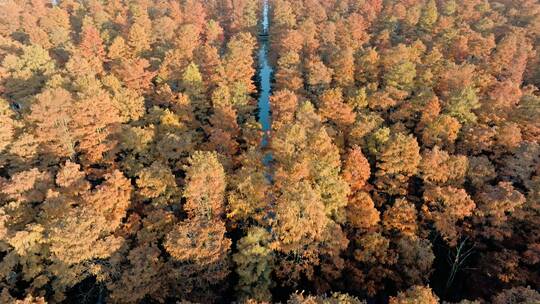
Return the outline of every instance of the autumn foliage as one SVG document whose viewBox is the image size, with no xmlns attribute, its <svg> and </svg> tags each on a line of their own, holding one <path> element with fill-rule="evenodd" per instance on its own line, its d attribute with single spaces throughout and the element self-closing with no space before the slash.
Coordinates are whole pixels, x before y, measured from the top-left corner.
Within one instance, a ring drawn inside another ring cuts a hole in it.
<svg viewBox="0 0 540 304">
<path fill-rule="evenodd" d="M 540 303 L 540 4 L 535 0 L 114 0 L 4 0 L 0 2 L 0 303 L 285 303 L 296 304 L 391 303 Z M 262 87 L 258 61 L 264 55 L 272 68 L 269 100 L 271 123 L 264 135 L 257 100 Z M 269 21 L 268 35 L 260 35 L 266 5 Z"/>
</svg>

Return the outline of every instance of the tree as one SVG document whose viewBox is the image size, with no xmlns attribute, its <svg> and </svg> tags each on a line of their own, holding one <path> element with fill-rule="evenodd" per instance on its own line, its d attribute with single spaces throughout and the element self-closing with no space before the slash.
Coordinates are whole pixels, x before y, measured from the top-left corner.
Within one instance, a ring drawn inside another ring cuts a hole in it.
<svg viewBox="0 0 540 304">
<path fill-rule="evenodd" d="M 346 31 L 350 33 L 350 40 L 344 39 L 343 42 L 348 44 L 352 46 L 354 50 L 357 50 L 370 39 L 370 35 L 367 30 L 368 25 L 364 17 L 357 13 L 352 13 L 347 19 L 346 23 L 344 23 Z"/>
<path fill-rule="evenodd" d="M 5 187 L 2 191 L 18 201 L 26 200 L 30 202 L 39 203 L 39 207 L 32 211 L 35 217 L 26 222 L 26 226 L 16 227 L 16 222 L 12 222 L 3 238 L 10 246 L 2 268 L 8 271 L 17 264 L 24 265 L 21 278 L 27 280 L 36 291 L 48 286 L 54 291 L 54 301 L 60 301 L 65 298 L 65 291 L 86 278 L 93 275 L 103 279 L 100 263 L 108 258 L 123 245 L 124 239 L 114 235 L 115 230 L 120 226 L 130 204 L 131 186 L 128 180 L 118 170 L 104 176 L 104 181 L 92 189 L 79 165 L 68 161 L 61 168 L 56 175 L 56 187 L 50 181 L 50 176 L 35 170 L 16 176 L 14 182 L 20 177 L 31 183 L 29 187 L 22 182 L 15 187 L 11 186 Z M 15 215 L 13 212 L 18 209 L 3 209 L 2 214 Z M 21 210 L 29 215 L 30 210 Z"/>
<path fill-rule="evenodd" d="M 3 58 L 2 67 L 8 74 L 3 78 L 4 96 L 12 100 L 16 101 L 20 108 L 28 108 L 28 103 L 32 97 L 40 92 L 46 82 L 56 70 L 54 61 L 50 57 L 47 51 L 42 47 L 38 45 L 22 46 L 22 53 L 18 56 L 13 54 L 9 54 Z"/>
<path fill-rule="evenodd" d="M 525 196 L 515 189 L 510 182 L 499 182 L 497 186 L 485 185 L 483 191 L 478 194 L 476 199 L 477 205 L 476 215 L 480 218 L 479 221 L 483 222 L 482 234 L 487 237 L 491 237 L 497 239 L 502 239 L 503 236 L 510 233 L 504 230 L 509 230 L 508 223 L 508 219 L 514 211 L 525 203 Z"/>
<path fill-rule="evenodd" d="M 436 145 L 433 150 L 427 150 L 423 153 L 419 168 L 424 182 L 434 184 L 453 184 L 457 185 L 462 184 L 467 171 L 468 163 L 467 157 L 459 155 L 457 156 L 449 155 L 446 151 L 442 150 Z"/>
<path fill-rule="evenodd" d="M 367 302 L 362 301 L 355 297 L 347 294 L 334 292 L 331 296 L 306 296 L 302 293 L 292 293 L 287 301 L 287 304 L 342 304 L 340 303 L 347 304 L 363 304 Z"/>
<path fill-rule="evenodd" d="M 303 103 L 297 110 L 294 124 L 275 133 L 273 137 L 272 146 L 276 163 L 276 176 L 281 175 L 287 179 L 295 181 L 307 180 L 320 194 L 328 216 L 340 221 L 342 216 L 343 208 L 347 203 L 347 196 L 350 190 L 347 184 L 339 174 L 341 170 L 341 162 L 338 148 L 333 144 L 331 139 L 321 123 L 320 117 L 315 112 L 313 106 L 309 103 Z"/>
<path fill-rule="evenodd" d="M 155 75 L 155 73 L 147 70 L 150 66 L 149 62 L 145 59 L 137 58 L 139 59 L 131 59 L 121 58 L 118 63 L 115 63 L 112 69 L 114 75 L 120 79 L 127 87 L 134 90 L 138 92 L 143 92 L 147 90 L 152 86 L 152 82 L 151 82 Z"/>
<path fill-rule="evenodd" d="M 195 64 L 196 63 L 203 79 L 204 85 L 208 92 L 213 91 L 217 91 L 221 90 L 226 89 L 228 90 L 223 79 L 221 79 L 220 73 L 222 73 L 223 66 L 218 52 L 218 48 L 207 44 L 200 48 L 200 51 L 196 55 L 195 60 L 196 58 Z"/>
<path fill-rule="evenodd" d="M 273 253 L 269 246 L 271 239 L 271 234 L 261 227 L 251 227 L 248 231 L 246 236 L 239 240 L 238 245 L 238 252 L 233 255 L 233 259 L 237 266 L 236 271 L 240 277 L 239 283 L 236 288 L 239 293 L 239 299 L 253 299 L 257 301 L 267 301 L 271 300 L 271 294 L 270 289 L 274 284 L 271 278 L 271 273 L 273 268 L 274 258 Z"/>
<path fill-rule="evenodd" d="M 490 161 L 486 156 L 482 155 L 477 157 L 469 157 L 469 165 L 467 171 L 467 178 L 475 187 L 479 188 L 483 185 L 487 183 L 497 177 L 494 165 Z"/>
<path fill-rule="evenodd" d="M 380 57 L 377 51 L 372 46 L 360 52 L 357 59 L 356 70 L 355 76 L 356 80 L 363 84 L 367 84 L 371 82 L 376 82 L 378 79 L 380 67 L 379 60 L 380 62 Z"/>
<path fill-rule="evenodd" d="M 223 283 L 230 271 L 229 259 L 231 240 L 225 236 L 225 224 L 219 219 L 192 218 L 176 224 L 166 236 L 164 246 L 167 252 L 172 256 L 174 265 L 168 276 L 174 281 L 174 290 L 180 291 L 185 299 L 196 301 L 214 301 L 219 295 L 219 291 L 224 287 Z"/>
<path fill-rule="evenodd" d="M 334 82 L 340 87 L 346 88 L 354 84 L 354 74 L 355 70 L 354 53 L 353 48 L 347 47 L 337 52 L 331 66 L 334 71 Z"/>
<path fill-rule="evenodd" d="M 295 92 L 299 91 L 303 86 L 303 81 L 301 72 L 300 67 L 300 54 L 293 52 L 288 52 L 280 57 L 277 62 L 277 69 L 274 75 L 275 79 L 275 85 L 276 89 L 281 90 L 289 90 Z"/>
<path fill-rule="evenodd" d="M 496 82 L 489 88 L 488 95 L 489 100 L 483 103 L 481 107 L 482 109 L 480 118 L 485 121 L 489 121 L 500 122 L 508 119 L 508 116 L 519 102 L 522 96 L 522 92 L 518 84 L 508 80 L 501 82 Z"/>
<path fill-rule="evenodd" d="M 17 299 L 12 297 L 9 293 L 8 289 L 4 288 L 3 290 L 2 288 L 2 292 L 0 295 L 0 299 L 1 301 L 6 303 L 21 304 L 47 304 L 44 297 L 35 297 L 29 294 L 25 296 L 26 297 L 22 300 Z"/>
<path fill-rule="evenodd" d="M 255 46 L 255 40 L 249 33 L 239 33 L 231 38 L 227 45 L 227 50 L 223 60 L 224 73 L 221 78 L 225 81 L 231 92 L 233 106 L 242 107 L 247 104 L 248 94 L 252 93 L 255 88 L 252 81 L 252 78 L 255 73 L 252 54 Z"/>
<path fill-rule="evenodd" d="M 409 178 L 417 172 L 421 158 L 417 141 L 413 136 L 409 135 L 408 136 L 401 133 L 393 134 L 383 145 L 380 152 L 377 156 L 377 166 L 378 170 L 376 173 L 377 179 L 376 183 L 377 187 L 391 194 L 396 193 L 402 193 L 405 186 Z"/>
<path fill-rule="evenodd" d="M 111 45 L 109 46 L 107 55 L 108 59 L 113 60 L 122 60 L 120 59 L 125 58 L 129 57 L 128 51 L 129 53 L 129 51 L 124 38 L 121 36 L 116 36 L 112 41 Z"/>
<path fill-rule="evenodd" d="M 438 13 L 437 6 L 436 2 L 433 0 L 428 0 L 422 9 L 421 14 L 419 21 L 419 25 L 421 29 L 426 30 L 426 31 L 431 29 L 436 22 L 438 17 Z"/>
<path fill-rule="evenodd" d="M 311 104 L 305 102 L 296 110 L 294 125 L 278 130 L 271 143 L 276 165 L 274 181 L 275 205 L 274 209 L 276 213 L 272 228 L 276 235 L 275 248 L 281 253 L 276 274 L 286 284 L 295 286 L 304 274 L 309 280 L 318 279 L 317 284 L 322 287 L 336 278 L 343 267 L 343 262 L 339 255 L 340 251 L 346 247 L 348 243 L 339 226 L 334 221 L 344 221 L 344 210 L 349 192 L 348 185 L 339 175 L 341 165 L 339 152 L 322 126 L 320 119 Z M 315 267 L 321 263 L 322 277 L 315 277 Z"/>
<path fill-rule="evenodd" d="M 272 18 L 277 33 L 281 32 L 285 28 L 293 28 L 296 23 L 296 17 L 291 3 L 288 1 L 282 0 L 284 1 L 279 1 L 274 4 L 275 8 L 273 11 Z"/>
<path fill-rule="evenodd" d="M 12 141 L 14 137 L 17 125 L 15 120 L 13 119 L 14 115 L 13 111 L 11 110 L 7 101 L 0 98 L 0 119 L 3 123 L 0 126 L 0 154 L 4 151 Z"/>
<path fill-rule="evenodd" d="M 492 150 L 495 144 L 495 137 L 497 134 L 495 128 L 489 126 L 484 124 L 472 124 L 461 129 L 461 139 L 457 145 L 457 149 L 460 153 L 467 154 L 478 155 L 486 151 Z"/>
<path fill-rule="evenodd" d="M 241 161 L 241 167 L 235 174 L 231 176 L 230 183 L 231 191 L 228 192 L 227 201 L 227 218 L 234 222 L 239 224 L 248 223 L 252 220 L 262 225 L 264 224 L 270 211 L 270 183 L 262 159 L 261 153 L 255 150 L 247 151 Z"/>
<path fill-rule="evenodd" d="M 490 57 L 490 69 L 492 74 L 500 79 L 509 79 L 516 83 L 521 83 L 527 62 L 529 57 L 533 51 L 531 43 L 523 31 L 515 30 L 514 31 L 510 31 L 504 35 L 497 45 L 495 53 Z"/>
<path fill-rule="evenodd" d="M 111 234 L 120 224 L 125 215 L 130 202 L 131 186 L 129 182 L 118 170 L 105 177 L 106 181 L 95 190 L 82 195 L 83 201 L 80 207 L 70 210 L 61 210 L 70 204 L 70 198 L 60 192 L 48 194 L 47 201 L 46 216 L 51 222 L 47 228 L 50 239 L 53 261 L 69 265 L 97 258 L 106 258 L 122 244 L 122 239 Z M 82 189 L 88 188 L 81 179 L 81 174 L 77 171 L 79 167 L 68 162 L 57 177 L 57 183 L 67 190 L 82 183 Z M 82 230 L 87 232 L 81 237 Z M 64 172 L 68 170 L 73 172 Z M 52 213 L 59 212 L 59 214 Z"/>
<path fill-rule="evenodd" d="M 530 178 L 535 171 L 537 166 L 540 161 L 540 145 L 535 142 L 523 141 L 518 148 L 513 151 L 513 153 L 503 158 L 504 165 L 501 169 L 501 173 L 503 180 L 521 184 L 528 188 L 530 187 Z"/>
<path fill-rule="evenodd" d="M 345 130 L 353 124 L 355 120 L 355 115 L 351 107 L 343 101 L 343 95 L 341 89 L 330 89 L 324 91 L 319 98 L 319 113 L 323 119 L 327 119 L 331 121 L 337 125 L 341 130 Z"/>
<path fill-rule="evenodd" d="M 288 187 L 282 189 L 276 201 L 275 207 L 276 217 L 276 226 L 273 230 L 279 243 L 277 245 L 280 251 L 301 256 L 307 245 L 321 241 L 325 227 L 329 221 L 324 211 L 324 205 L 321 199 L 319 192 L 306 182 L 300 182 L 293 184 L 289 183 Z"/>
<path fill-rule="evenodd" d="M 513 288 L 507 289 L 493 296 L 492 300 L 494 304 L 500 304 L 507 303 L 518 304 L 522 303 L 524 304 L 529 303 L 533 303 L 536 301 L 540 301 L 540 294 L 536 291 L 528 287 L 515 287 Z"/>
<path fill-rule="evenodd" d="M 424 193 L 424 204 L 422 207 L 422 213 L 425 219 L 434 223 L 435 228 L 451 246 L 455 245 L 460 234 L 459 229 L 456 225 L 458 221 L 462 220 L 466 217 L 471 216 L 476 206 L 475 202 L 471 199 L 465 190 L 457 188 L 451 186 L 441 187 L 436 186 L 427 188 Z"/>
<path fill-rule="evenodd" d="M 334 71 L 326 66 L 318 57 L 312 57 L 314 58 L 309 58 L 305 66 L 307 70 L 307 78 L 306 82 L 311 88 L 311 90 L 316 91 L 327 88 L 331 81 Z"/>
<path fill-rule="evenodd" d="M 139 301 L 148 296 L 157 299 L 163 299 L 166 294 L 164 280 L 166 265 L 161 255 L 160 249 L 154 244 L 142 244 L 130 250 L 127 256 L 127 265 L 123 267 L 118 280 L 113 282 L 109 282 L 107 286 L 111 293 L 108 298 L 114 302 L 125 303 L 130 303 Z"/>
<path fill-rule="evenodd" d="M 526 140 L 533 140 L 539 136 L 540 136 L 540 125 L 538 122 L 538 117 L 540 117 L 539 104 L 540 106 L 540 98 L 533 96 L 529 95 L 525 95 L 521 100 L 517 108 L 513 110 L 510 116 L 510 120 L 519 124 L 522 132 L 523 138 Z"/>
<path fill-rule="evenodd" d="M 229 163 L 234 163 L 234 157 L 237 153 L 239 148 L 238 140 L 240 135 L 241 130 L 237 122 L 238 119 L 236 111 L 231 104 L 226 103 L 224 104 L 215 104 L 213 108 L 214 112 L 210 118 L 211 127 L 207 127 L 206 130 L 210 137 L 207 146 L 209 150 L 217 152 L 224 156 L 220 159 L 226 167 L 230 167 Z"/>
<path fill-rule="evenodd" d="M 141 170 L 138 174 L 138 179 L 135 181 L 139 190 L 138 193 L 143 199 L 148 199 L 152 200 L 152 203 L 158 206 L 166 206 L 179 199 L 179 190 L 176 184 L 175 178 L 168 166 L 164 165 L 157 161 L 154 161 L 152 165 Z"/>
<path fill-rule="evenodd" d="M 83 161 L 87 163 L 90 162 L 96 162 L 109 159 L 110 161 L 111 154 L 116 145 L 115 134 L 116 136 L 121 119 L 118 111 L 111 101 L 109 95 L 101 89 L 96 95 L 76 101 L 72 107 L 73 114 L 70 126 L 73 131 L 73 137 L 78 143 L 74 151 L 83 153 Z"/>
<path fill-rule="evenodd" d="M 414 63 L 410 61 L 405 60 L 391 67 L 383 76 L 386 86 L 400 90 L 406 91 L 410 91 L 412 88 L 413 82 L 416 76 L 416 67 Z"/>
<path fill-rule="evenodd" d="M 166 237 L 165 247 L 167 251 L 174 258 L 180 261 L 190 261 L 204 265 L 213 262 L 227 254 L 231 243 L 230 239 L 225 237 L 225 227 L 222 222 L 218 220 L 210 221 L 202 221 L 202 219 L 195 219 L 178 223 Z"/>
<path fill-rule="evenodd" d="M 417 211 L 415 205 L 405 199 L 397 199 L 391 207 L 385 211 L 382 223 L 386 231 L 391 232 L 396 232 L 401 235 L 404 235 L 410 237 L 414 237 L 416 234 L 418 229 L 417 218 Z"/>
<path fill-rule="evenodd" d="M 284 53 L 291 52 L 298 53 L 302 50 L 303 44 L 303 38 L 301 32 L 297 30 L 287 30 L 284 34 L 282 38 L 280 40 L 280 49 Z"/>
<path fill-rule="evenodd" d="M 453 117 L 457 119 L 462 124 L 468 123 L 475 122 L 477 118 L 473 111 L 481 107 L 477 97 L 475 89 L 469 86 L 462 89 L 458 91 L 453 92 L 444 108 L 444 112 Z"/>
<path fill-rule="evenodd" d="M 363 154 L 359 146 L 353 146 L 349 151 L 345 160 L 342 174 L 344 179 L 347 181 L 352 192 L 362 189 L 365 185 L 369 178 L 371 174 L 370 165 L 368 161 Z"/>
<path fill-rule="evenodd" d="M 271 107 L 272 111 L 272 130 L 279 130 L 283 127 L 293 122 L 295 113 L 298 105 L 298 97 L 291 91 L 285 89 L 283 90 L 275 91 L 270 98 Z"/>
<path fill-rule="evenodd" d="M 18 172 L 12 175 L 10 179 L 2 182 L 0 190 L 3 196 L 3 200 L 7 206 L 9 202 L 14 201 L 21 202 L 29 205 L 33 203 L 41 202 L 45 199 L 47 190 L 52 187 L 53 178 L 49 172 L 43 171 L 43 172 L 36 168 Z M 9 224 L 17 227 L 18 221 L 15 221 Z M 25 216 L 19 218 L 26 220 Z M 18 209 L 15 207 L 14 211 Z M 27 224 L 24 221 L 22 223 Z"/>
<path fill-rule="evenodd" d="M 190 219 L 199 218 L 208 219 L 218 219 L 224 212 L 224 195 L 226 183 L 225 178 L 225 173 L 222 166 L 219 162 L 215 153 L 197 151 L 190 156 L 189 161 L 189 166 L 186 171 L 186 185 L 183 195 L 186 199 L 186 204 L 183 206 Z"/>
<path fill-rule="evenodd" d="M 0 24 L 0 32 L 6 36 L 10 33 L 14 32 L 20 25 L 20 18 L 23 7 L 14 1 L 10 1 L 3 4 L 3 10 L 0 14 L 0 20 L 2 20 Z"/>
<path fill-rule="evenodd" d="M 347 207 L 347 220 L 350 225 L 355 228 L 360 229 L 366 230 L 378 224 L 380 219 L 379 212 L 375 207 L 373 201 L 368 193 L 360 191 L 361 192 L 355 192 L 349 199 Z"/>
<path fill-rule="evenodd" d="M 192 62 L 186 68 L 183 73 L 182 77 L 182 81 L 179 88 L 187 94 L 193 102 L 194 107 L 196 111 L 204 113 L 208 110 L 209 106 L 206 102 L 202 100 L 206 91 L 203 83 L 203 79 L 201 74 L 197 65 Z"/>
<path fill-rule="evenodd" d="M 422 133 L 422 141 L 424 145 L 428 147 L 432 147 L 436 145 L 443 147 L 453 148 L 454 143 L 458 137 L 459 132 L 461 128 L 461 125 L 457 119 L 448 115 L 444 114 L 439 116 L 432 122 L 428 124 Z"/>
<path fill-rule="evenodd" d="M 71 128 L 73 125 L 73 103 L 71 95 L 67 90 L 60 89 L 48 90 L 37 96 L 37 99 L 30 109 L 31 113 L 27 119 L 36 126 L 35 133 L 38 140 L 44 147 L 45 152 L 52 154 L 55 157 L 72 157 L 75 152 L 75 137 Z"/>
<path fill-rule="evenodd" d="M 102 81 L 104 85 L 112 94 L 112 100 L 120 115 L 124 123 L 126 122 L 135 121 L 141 118 L 144 114 L 146 110 L 145 105 L 144 97 L 135 90 L 127 88 L 121 86 L 120 80 L 113 76 L 110 75 L 103 78 Z"/>
<path fill-rule="evenodd" d="M 396 263 L 397 259 L 395 251 L 390 248 L 390 240 L 379 232 L 372 231 L 356 237 L 352 240 L 354 245 L 352 255 L 353 261 L 349 262 L 348 270 L 350 270 L 349 279 L 355 282 L 364 284 L 368 294 L 373 295 L 382 288 L 381 284 L 383 280 L 392 275 L 391 270 L 387 268 Z"/>
<path fill-rule="evenodd" d="M 432 270 L 432 265 L 435 259 L 435 256 L 432 250 L 432 245 L 428 240 L 420 238 L 414 235 L 413 235 L 400 238 L 397 242 L 399 258 L 397 264 L 398 271 L 401 275 L 402 279 L 401 284 L 406 286 L 412 284 L 423 284 L 428 280 Z"/>
<path fill-rule="evenodd" d="M 81 35 L 81 41 L 78 48 L 82 57 L 86 58 L 91 61 L 91 65 L 95 66 L 98 73 L 102 72 L 103 68 L 102 69 L 103 63 L 106 59 L 106 54 L 102 39 L 99 32 L 93 25 L 88 24 L 83 27 Z"/>
<path fill-rule="evenodd" d="M 409 303 L 430 304 L 439 304 L 439 299 L 432 291 L 429 287 L 419 285 L 415 285 L 408 289 L 404 292 L 399 292 L 396 297 L 390 297 L 389 304 L 405 304 Z"/>
<path fill-rule="evenodd" d="M 523 140 L 522 137 L 521 130 L 517 124 L 513 123 L 507 123 L 499 127 L 496 142 L 497 140 L 497 146 L 501 147 L 503 151 L 511 151 L 518 147 Z"/>
<path fill-rule="evenodd" d="M 143 52 L 147 51 L 150 47 L 150 38 L 149 34 L 150 32 L 148 28 L 142 24 L 136 23 L 130 27 L 128 34 L 127 41 L 127 46 L 130 46 L 131 53 L 135 57 L 142 55 Z"/>
</svg>

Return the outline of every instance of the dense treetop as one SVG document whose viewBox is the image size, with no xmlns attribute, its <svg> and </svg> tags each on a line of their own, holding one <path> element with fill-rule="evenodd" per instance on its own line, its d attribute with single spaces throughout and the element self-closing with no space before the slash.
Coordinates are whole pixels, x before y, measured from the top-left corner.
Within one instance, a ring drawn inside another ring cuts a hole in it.
<svg viewBox="0 0 540 304">
<path fill-rule="evenodd" d="M 9 303 L 301 303 L 540 303 L 540 30 L 540 4 L 533 0 L 270 0 L 269 54 L 273 70 L 271 103 L 272 121 L 269 146 L 260 146 L 263 135 L 257 119 L 257 56 L 263 2 L 258 0 L 55 0 L 0 0 L 0 303 Z M 262 162 L 271 154 L 270 164 Z"/>
</svg>

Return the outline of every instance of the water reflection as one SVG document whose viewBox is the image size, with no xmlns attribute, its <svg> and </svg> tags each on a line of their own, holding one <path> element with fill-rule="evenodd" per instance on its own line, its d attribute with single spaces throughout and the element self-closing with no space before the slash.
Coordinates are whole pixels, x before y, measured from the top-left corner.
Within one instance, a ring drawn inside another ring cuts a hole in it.
<svg viewBox="0 0 540 304">
<path fill-rule="evenodd" d="M 258 79 L 260 92 L 259 93 L 258 103 L 259 115 L 259 123 L 261 124 L 264 134 L 261 145 L 265 149 L 268 145 L 269 139 L 269 135 L 271 128 L 271 118 L 269 97 L 271 92 L 271 79 L 273 71 L 268 60 L 268 50 L 269 46 L 268 35 L 269 20 L 268 15 L 268 10 L 269 6 L 267 0 L 264 0 L 262 19 L 262 28 L 260 36 L 259 34 L 260 42 L 260 47 L 258 55 L 259 71 Z M 273 156 L 268 152 L 264 158 L 265 165 L 269 166 Z"/>
</svg>

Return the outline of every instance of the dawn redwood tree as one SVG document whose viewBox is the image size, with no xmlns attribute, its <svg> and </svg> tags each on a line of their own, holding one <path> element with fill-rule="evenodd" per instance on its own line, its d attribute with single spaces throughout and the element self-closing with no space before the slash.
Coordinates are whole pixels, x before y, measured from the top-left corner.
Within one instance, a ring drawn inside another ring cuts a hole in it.
<svg viewBox="0 0 540 304">
<path fill-rule="evenodd" d="M 382 222 L 384 227 L 387 232 L 392 233 L 396 233 L 402 235 L 413 237 L 417 234 L 418 228 L 418 213 L 416 208 L 414 204 L 410 202 L 405 199 L 397 199 L 392 206 L 385 211 Z"/>
<path fill-rule="evenodd" d="M 512 228 L 509 225 L 509 218 L 524 204 L 526 200 L 524 195 L 513 187 L 511 183 L 507 182 L 500 182 L 495 186 L 485 185 L 481 192 L 476 195 L 477 208 L 476 213 L 477 216 L 476 221 L 483 226 L 478 228 L 478 232 L 485 237 L 500 240 L 505 236 L 509 236 Z"/>
<path fill-rule="evenodd" d="M 417 141 L 413 136 L 399 133 L 392 135 L 382 146 L 380 153 L 377 156 L 377 160 L 376 164 L 378 169 L 375 173 L 377 179 L 376 184 L 378 188 L 391 194 L 395 194 L 404 193 L 408 181 L 410 177 L 417 173 L 421 158 Z"/>
<path fill-rule="evenodd" d="M 353 295 L 397 303 L 497 303 L 538 301 L 540 252 L 540 125 L 539 70 L 540 4 L 534 0 L 410 0 L 404 1 L 270 0 L 267 58 L 272 70 L 270 102 L 272 129 L 263 137 L 257 114 L 257 52 L 266 41 L 258 39 L 263 8 L 261 0 L 72 1 L 0 0 L 0 303 L 108 302 L 113 303 L 223 302 L 364 303 Z"/>
<path fill-rule="evenodd" d="M 408 289 L 404 292 L 399 292 L 396 297 L 390 297 L 390 302 L 388 303 L 395 304 L 418 303 L 427 304 L 435 304 L 439 303 L 439 299 L 428 286 L 415 285 Z"/>
<path fill-rule="evenodd" d="M 237 266 L 236 271 L 240 278 L 239 282 L 236 288 L 239 294 L 241 299 L 253 299 L 259 301 L 269 301 L 272 297 L 270 290 L 275 284 L 272 280 L 271 275 L 275 263 L 273 251 L 270 247 L 271 237 L 270 233 L 264 228 L 255 226 L 248 230 L 247 235 L 238 241 L 238 252 L 234 254 L 233 259 Z"/>
<path fill-rule="evenodd" d="M 36 137 L 41 144 L 47 148 L 43 149 L 55 157 L 70 157 L 74 156 L 75 150 L 75 137 L 71 128 L 73 124 L 73 102 L 71 94 L 64 89 L 58 88 L 59 89 L 48 90 L 39 95 L 30 109 L 31 113 L 27 119 L 34 124 Z"/>
<path fill-rule="evenodd" d="M 234 173 L 230 178 L 230 189 L 227 195 L 227 218 L 235 224 L 241 225 L 249 225 L 252 221 L 264 226 L 268 218 L 268 213 L 271 212 L 271 205 L 269 204 L 271 185 L 264 167 L 262 160 L 263 155 L 257 150 L 253 150 L 246 152 L 240 162 L 242 167 Z"/>
<path fill-rule="evenodd" d="M 222 283 L 230 271 L 230 252 L 231 240 L 225 235 L 226 227 L 222 217 L 224 213 L 225 175 L 223 168 L 219 162 L 215 153 L 195 151 L 189 159 L 189 165 L 186 172 L 186 185 L 183 196 L 186 200 L 184 208 L 188 218 L 176 224 L 166 236 L 164 246 L 166 250 L 174 260 L 175 270 L 171 274 L 175 281 L 177 286 L 188 298 L 198 301 L 206 301 L 215 300 L 219 295 L 218 291 L 223 287 Z M 215 287 L 216 292 L 210 293 L 205 289 Z"/>
<path fill-rule="evenodd" d="M 294 286 L 304 273 L 310 280 L 314 280 L 314 266 L 323 262 L 334 266 L 340 268 L 339 251 L 346 246 L 347 242 L 336 222 L 343 222 L 349 187 L 339 174 L 341 163 L 338 151 L 322 127 L 320 118 L 311 104 L 305 103 L 299 107 L 295 115 L 296 121 L 292 126 L 285 126 L 275 133 L 272 143 L 276 165 L 274 186 L 276 219 L 273 230 L 277 233 L 275 245 L 278 251 L 288 256 L 280 261 L 278 275 Z M 328 237 L 334 237 L 335 246 L 324 247 L 325 242 L 329 241 Z M 328 250 L 329 260 L 324 262 L 322 253 Z M 291 259 L 295 255 L 299 260 Z M 329 271 L 326 275 L 333 275 Z"/>
<path fill-rule="evenodd" d="M 343 97 L 342 91 L 339 89 L 329 89 L 331 90 L 326 90 L 320 95 L 318 103 L 319 111 L 319 115 L 323 118 L 335 123 L 340 130 L 345 130 L 353 124 L 355 120 L 355 115 L 352 109 L 348 104 L 344 102 Z"/>
<path fill-rule="evenodd" d="M 353 146 L 349 151 L 344 162 L 342 174 L 344 179 L 348 182 L 351 191 L 355 191 L 360 190 L 365 186 L 371 174 L 370 164 L 362 152 L 361 148 L 357 146 Z"/>
<path fill-rule="evenodd" d="M 450 184 L 459 185 L 463 183 L 467 171 L 468 163 L 467 157 L 460 155 L 449 155 L 446 151 L 442 150 L 436 145 L 432 150 L 427 150 L 423 153 L 419 168 L 423 179 L 426 184 Z"/>
<path fill-rule="evenodd" d="M 290 123 L 294 120 L 294 115 L 298 106 L 298 96 L 294 92 L 284 89 L 285 90 L 275 91 L 270 98 L 270 102 L 272 110 L 272 130 L 278 130 Z"/>
<path fill-rule="evenodd" d="M 5 99 L 0 99 L 0 119 L 4 122 L 0 126 L 0 152 L 2 152 L 7 148 L 14 138 L 16 130 L 17 124 L 14 118 L 14 111 L 10 107 L 9 103 Z"/>
<path fill-rule="evenodd" d="M 380 212 L 376 209 L 373 201 L 368 192 L 359 191 L 354 193 L 350 196 L 348 204 L 346 208 L 347 214 L 347 222 L 353 227 L 357 229 L 362 229 L 367 230 L 372 227 L 377 225 L 380 220 Z"/>
<path fill-rule="evenodd" d="M 78 48 L 82 57 L 90 59 L 92 65 L 95 66 L 98 73 L 102 72 L 103 68 L 103 64 L 106 60 L 106 53 L 103 41 L 101 37 L 100 33 L 96 27 L 90 24 L 86 24 L 88 25 L 83 26 L 81 37 L 81 41 Z"/>
<path fill-rule="evenodd" d="M 189 161 L 189 166 L 186 172 L 186 184 L 183 195 L 186 200 L 184 208 L 190 219 L 202 218 L 211 219 L 219 219 L 224 213 L 224 198 L 226 182 L 225 173 L 222 166 L 219 162 L 216 153 L 197 151 L 190 156 Z"/>
<path fill-rule="evenodd" d="M 30 104 L 30 100 L 42 90 L 45 84 L 56 70 L 56 66 L 46 49 L 39 45 L 26 45 L 24 46 L 19 46 L 20 50 L 15 54 L 8 54 L 3 58 L 1 66 L 3 71 L 2 84 L 3 89 L 2 92 L 4 98 L 15 101 L 21 109 L 28 108 Z"/>
<path fill-rule="evenodd" d="M 460 234 L 460 228 L 456 223 L 464 218 L 472 215 L 476 205 L 464 189 L 457 188 L 450 186 L 442 187 L 437 186 L 430 187 L 425 190 L 423 198 L 425 203 L 422 207 L 422 214 L 425 220 L 433 222 L 435 228 L 450 246 L 455 246 Z"/>
</svg>

